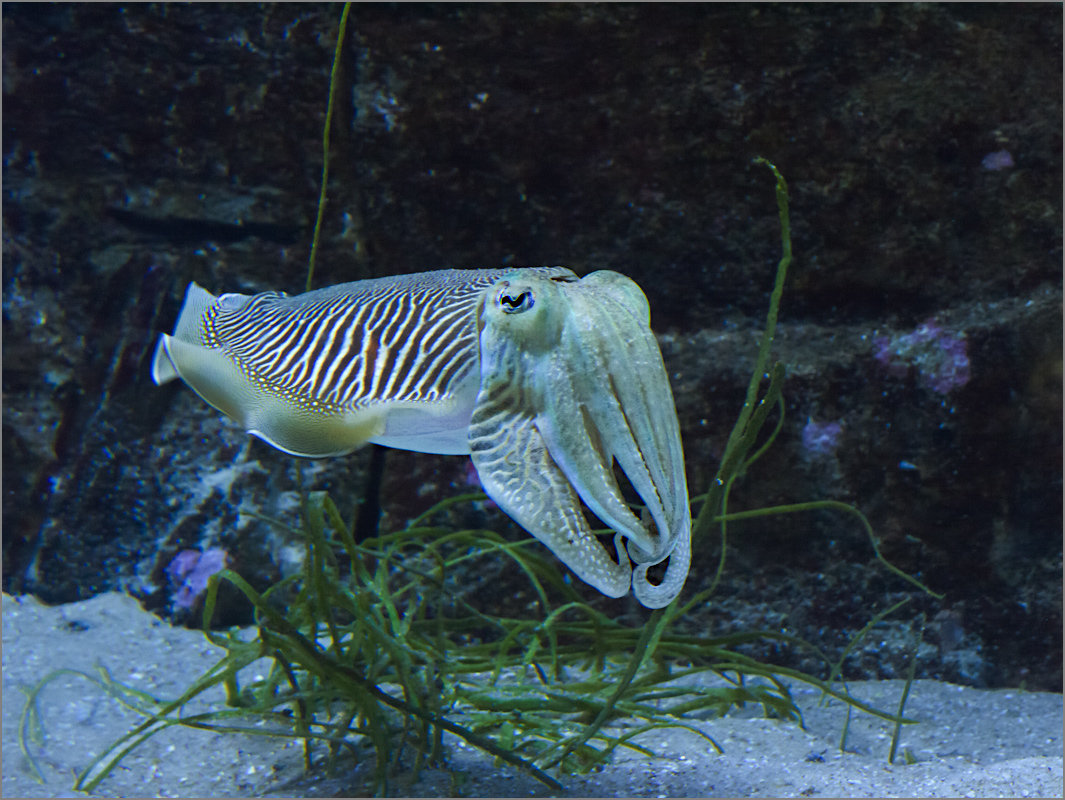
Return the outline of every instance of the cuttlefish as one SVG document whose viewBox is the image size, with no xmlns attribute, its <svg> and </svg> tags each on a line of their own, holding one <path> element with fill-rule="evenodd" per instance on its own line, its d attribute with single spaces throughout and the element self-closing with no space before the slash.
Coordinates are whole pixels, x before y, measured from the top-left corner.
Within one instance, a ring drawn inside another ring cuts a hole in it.
<svg viewBox="0 0 1065 800">
<path fill-rule="evenodd" d="M 509 516 L 555 553 L 577 576 L 609 597 L 622 597 L 631 589 L 642 604 L 653 609 L 667 605 L 679 594 L 689 570 L 691 518 L 678 421 L 661 353 L 650 327 L 648 301 L 636 283 L 619 273 L 599 270 L 580 279 L 564 266 L 481 270 L 443 270 L 346 283 L 294 296 L 276 292 L 214 295 L 190 283 L 173 335 L 160 335 L 151 371 L 157 385 L 179 377 L 204 400 L 259 438 L 287 453 L 310 457 L 343 455 L 369 442 L 424 453 L 469 454 L 488 496 Z M 613 548 L 604 545 L 590 527 L 580 501 L 614 532 Z M 614 471 L 615 463 L 640 498 L 644 507 L 639 518 L 624 498 Z M 652 581 L 647 570 L 662 563 L 659 577 Z"/>
</svg>

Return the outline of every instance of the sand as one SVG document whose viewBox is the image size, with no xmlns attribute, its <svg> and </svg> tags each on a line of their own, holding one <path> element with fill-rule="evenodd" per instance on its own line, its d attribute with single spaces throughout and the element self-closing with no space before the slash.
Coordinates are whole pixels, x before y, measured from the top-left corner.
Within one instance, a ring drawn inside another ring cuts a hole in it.
<svg viewBox="0 0 1065 800">
<path fill-rule="evenodd" d="M 854 715 L 844 753 L 838 747 L 845 711 L 837 702 L 820 708 L 817 693 L 800 685 L 792 687 L 806 725 L 764 718 L 753 708 L 718 719 L 692 720 L 725 749 L 718 755 L 703 738 L 681 730 L 652 731 L 639 740 L 660 755 L 656 758 L 621 750 L 603 771 L 583 776 L 558 776 L 565 790 L 557 794 L 523 773 L 494 765 L 492 760 L 452 739 L 448 769 L 424 769 L 420 775 L 399 775 L 389 786 L 393 793 L 412 796 L 537 796 L 972 797 L 1062 797 L 1062 694 L 976 689 L 923 679 L 914 683 L 905 711 L 920 724 L 905 727 L 898 751 L 909 756 L 888 764 L 891 724 L 862 714 Z M 46 738 L 30 748 L 47 778 L 43 784 L 35 781 L 17 741 L 26 688 L 57 668 L 91 672 L 100 664 L 118 679 L 158 696 L 173 697 L 221 655 L 199 632 L 173 627 L 143 611 L 133 598 L 112 593 L 74 604 L 47 608 L 32 598 L 3 596 L 3 797 L 74 797 L 73 776 L 137 721 L 137 716 L 79 676 L 62 676 L 48 686 L 38 700 Z M 199 797 L 204 796 L 354 796 L 367 793 L 370 765 L 364 762 L 331 777 L 316 769 L 303 773 L 301 748 L 291 740 L 198 731 L 174 727 L 159 734 L 131 753 L 95 793 L 101 796 Z M 903 687 L 899 680 L 852 683 L 852 692 L 882 708 L 895 708 Z M 220 692 L 209 699 L 220 704 Z"/>
</svg>

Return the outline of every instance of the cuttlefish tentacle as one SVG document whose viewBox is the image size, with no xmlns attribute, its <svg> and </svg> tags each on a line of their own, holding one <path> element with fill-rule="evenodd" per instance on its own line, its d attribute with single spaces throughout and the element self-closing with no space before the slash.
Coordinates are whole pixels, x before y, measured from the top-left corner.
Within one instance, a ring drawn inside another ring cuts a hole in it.
<svg viewBox="0 0 1065 800">
<path fill-rule="evenodd" d="M 634 282 L 614 272 L 598 272 L 572 284 L 518 274 L 503 278 L 488 297 L 482 317 L 481 343 L 482 383 L 478 403 L 492 396 L 497 384 L 508 380 L 525 388 L 527 408 L 535 409 L 535 424 L 549 455 L 590 509 L 627 541 L 628 555 L 637 565 L 632 584 L 638 599 L 650 608 L 666 605 L 680 592 L 690 564 L 690 519 L 679 432 L 671 393 L 656 340 L 650 330 L 646 300 Z M 643 500 L 654 522 L 654 531 L 637 519 L 624 500 L 612 470 L 615 460 Z M 659 585 L 647 580 L 647 569 L 668 559 L 665 576 Z M 503 505 L 520 523 L 536 512 Z M 601 562 L 614 563 L 600 547 Z M 480 472 L 481 466 L 474 446 L 474 462 Z"/>
</svg>

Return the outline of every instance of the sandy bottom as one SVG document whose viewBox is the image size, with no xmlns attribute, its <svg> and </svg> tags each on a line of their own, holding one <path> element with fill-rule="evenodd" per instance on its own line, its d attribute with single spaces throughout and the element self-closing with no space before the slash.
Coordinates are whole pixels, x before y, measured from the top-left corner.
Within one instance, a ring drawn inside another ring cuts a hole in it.
<svg viewBox="0 0 1065 800">
<path fill-rule="evenodd" d="M 912 763 L 887 763 L 892 725 L 860 713 L 853 716 L 845 753 L 838 746 L 846 710 L 836 702 L 820 708 L 817 693 L 800 685 L 792 689 L 804 714 L 806 728 L 743 711 L 721 719 L 691 720 L 725 749 L 720 755 L 701 737 L 683 730 L 653 731 L 638 740 L 658 754 L 657 758 L 622 750 L 605 770 L 585 776 L 558 776 L 565 788 L 560 796 L 951 797 L 1062 797 L 1062 694 L 979 690 L 932 681 L 917 681 L 905 709 L 919 724 L 905 727 L 899 749 Z M 47 608 L 31 598 L 3 597 L 3 797 L 75 797 L 74 776 L 140 718 L 82 678 L 68 674 L 45 688 L 38 703 L 44 725 L 44 743 L 29 745 L 47 780 L 37 783 L 19 746 L 18 734 L 27 688 L 55 669 L 66 668 L 89 672 L 102 665 L 117 679 L 160 697 L 174 697 L 221 654 L 198 632 L 174 628 L 142 610 L 133 598 L 109 593 L 81 603 Z M 302 771 L 302 749 L 292 741 L 246 735 L 225 735 L 172 727 L 133 751 L 97 790 L 99 796 L 317 796 L 353 796 L 367 793 L 370 764 L 360 763 L 335 776 Z M 410 796 L 550 796 L 552 791 L 523 773 L 505 768 L 453 739 L 448 770 L 424 769 L 419 776 L 399 775 L 390 786 L 391 793 Z M 880 708 L 895 709 L 902 689 L 900 680 L 851 684 L 853 693 Z"/>
</svg>

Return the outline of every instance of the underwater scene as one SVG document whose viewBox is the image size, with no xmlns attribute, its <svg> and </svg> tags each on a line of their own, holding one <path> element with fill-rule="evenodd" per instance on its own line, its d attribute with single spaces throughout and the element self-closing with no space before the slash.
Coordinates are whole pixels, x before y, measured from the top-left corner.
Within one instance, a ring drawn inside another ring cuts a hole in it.
<svg viewBox="0 0 1065 800">
<path fill-rule="evenodd" d="M 1058 4 L 3 4 L 3 794 L 15 796 L 622 796 L 1062 796 L 1062 7 Z"/>
</svg>

